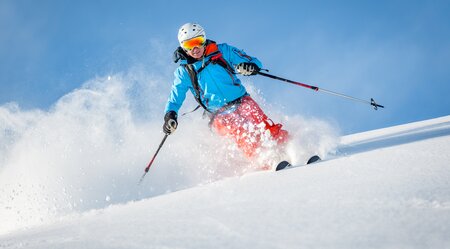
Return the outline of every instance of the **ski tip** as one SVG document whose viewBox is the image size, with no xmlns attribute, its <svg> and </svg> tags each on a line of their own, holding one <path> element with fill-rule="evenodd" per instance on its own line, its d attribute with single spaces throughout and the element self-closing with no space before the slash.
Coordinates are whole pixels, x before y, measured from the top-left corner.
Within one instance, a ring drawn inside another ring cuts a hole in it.
<svg viewBox="0 0 450 249">
<path fill-rule="evenodd" d="M 306 164 L 311 164 L 321 160 L 321 158 L 319 156 L 315 155 L 313 156 L 308 160 Z"/>
<path fill-rule="evenodd" d="M 276 171 L 278 171 L 290 166 L 292 165 L 290 163 L 286 161 L 283 161 L 279 163 L 276 168 Z"/>
</svg>

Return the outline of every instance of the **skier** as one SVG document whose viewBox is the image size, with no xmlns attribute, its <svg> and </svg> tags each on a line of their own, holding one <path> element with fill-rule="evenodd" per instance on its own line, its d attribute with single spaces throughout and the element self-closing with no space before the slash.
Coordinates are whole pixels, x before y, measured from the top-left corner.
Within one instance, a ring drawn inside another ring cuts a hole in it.
<svg viewBox="0 0 450 249">
<path fill-rule="evenodd" d="M 236 72 L 245 76 L 255 75 L 260 71 L 262 64 L 257 58 L 249 56 L 241 50 L 225 43 L 219 44 L 207 39 L 205 31 L 198 23 L 186 23 L 180 27 L 178 34 L 179 47 L 175 50 L 174 57 L 175 63 L 181 61 L 179 66 L 174 73 L 175 77 L 169 98 L 166 104 L 163 129 L 164 133 L 169 135 L 175 131 L 178 125 L 178 112 L 185 99 L 187 91 L 190 90 L 199 104 L 203 108 L 210 119 L 210 127 L 218 134 L 233 139 L 237 145 L 249 159 L 256 158 L 268 140 L 278 148 L 283 147 L 289 139 L 287 130 L 282 129 L 282 124 L 274 124 L 247 92 L 245 87 L 241 83 L 240 79 L 236 76 Z M 262 167 L 271 167 L 267 164 Z"/>
</svg>

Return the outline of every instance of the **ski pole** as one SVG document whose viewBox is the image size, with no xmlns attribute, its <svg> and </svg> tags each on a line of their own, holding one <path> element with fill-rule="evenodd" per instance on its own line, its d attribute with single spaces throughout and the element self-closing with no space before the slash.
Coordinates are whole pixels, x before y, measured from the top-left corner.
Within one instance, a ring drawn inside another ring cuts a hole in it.
<svg viewBox="0 0 450 249">
<path fill-rule="evenodd" d="M 140 185 L 144 178 L 147 173 L 148 172 L 156 157 L 166 140 L 168 136 L 168 134 L 165 134 L 165 135 L 162 140 L 157 150 L 156 151 L 156 152 L 146 168 L 145 167 L 145 171 L 144 173 L 140 179 L 139 183 L 137 184 Z"/>
<path fill-rule="evenodd" d="M 274 79 L 279 80 L 293 84 L 303 87 L 308 88 L 315 91 L 319 91 L 336 96 L 345 98 L 362 103 L 368 104 L 374 107 L 375 111 L 376 109 L 377 111 L 378 107 L 383 108 L 385 107 L 376 103 L 372 97 L 370 101 L 369 101 L 353 97 L 343 94 L 328 90 L 320 88 L 316 86 L 309 85 L 304 83 L 294 81 L 283 78 L 277 76 L 262 72 L 258 72 L 260 75 Z"/>
</svg>

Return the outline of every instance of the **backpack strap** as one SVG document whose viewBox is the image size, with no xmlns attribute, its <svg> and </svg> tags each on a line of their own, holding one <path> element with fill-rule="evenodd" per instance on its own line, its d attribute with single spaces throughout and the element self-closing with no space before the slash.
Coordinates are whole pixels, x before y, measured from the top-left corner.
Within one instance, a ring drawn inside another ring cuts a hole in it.
<svg viewBox="0 0 450 249">
<path fill-rule="evenodd" d="M 229 75 L 232 80 L 234 85 L 240 85 L 234 81 L 233 74 L 236 74 L 235 70 L 230 65 L 223 57 L 221 52 L 219 51 L 218 50 L 218 54 L 211 57 L 210 60 L 213 64 L 218 64 L 224 68 Z"/>
<path fill-rule="evenodd" d="M 193 88 L 195 92 L 195 96 L 194 96 L 199 105 L 207 111 L 210 112 L 206 106 L 205 106 L 201 100 L 201 90 L 198 81 L 197 73 L 192 64 L 184 64 L 183 66 L 187 71 L 190 77 Z"/>
</svg>

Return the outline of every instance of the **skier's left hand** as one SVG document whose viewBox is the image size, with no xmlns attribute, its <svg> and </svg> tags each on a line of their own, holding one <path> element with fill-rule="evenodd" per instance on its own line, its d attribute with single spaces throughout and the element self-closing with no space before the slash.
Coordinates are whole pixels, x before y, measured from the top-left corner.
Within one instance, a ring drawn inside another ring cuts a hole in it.
<svg viewBox="0 0 450 249">
<path fill-rule="evenodd" d="M 243 75 L 248 76 L 257 74 L 260 70 L 260 68 L 254 63 L 245 62 L 238 64 L 236 67 L 237 72 Z"/>
</svg>

